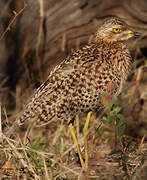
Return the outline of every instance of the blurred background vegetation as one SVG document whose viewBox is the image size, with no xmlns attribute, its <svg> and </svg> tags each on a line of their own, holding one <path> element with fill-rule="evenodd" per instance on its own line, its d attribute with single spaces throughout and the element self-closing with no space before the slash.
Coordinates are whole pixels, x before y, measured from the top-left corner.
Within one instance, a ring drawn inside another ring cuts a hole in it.
<svg viewBox="0 0 147 180">
<path fill-rule="evenodd" d="M 27 124 L 20 129 L 16 130 L 12 137 L 8 137 L 7 133 L 13 124 L 17 115 L 22 109 L 35 89 L 46 79 L 50 71 L 72 51 L 91 41 L 92 35 L 100 24 L 108 17 L 113 16 L 117 16 L 123 19 L 135 30 L 141 32 L 141 36 L 138 39 L 132 40 L 128 43 L 134 62 L 132 71 L 122 93 L 117 100 L 116 105 L 122 108 L 120 112 L 124 117 L 126 124 L 124 135 L 121 141 L 117 142 L 119 147 L 117 152 L 113 153 L 113 149 L 115 144 L 115 128 L 114 124 L 106 124 L 101 122 L 100 118 L 92 117 L 90 124 L 88 137 L 89 141 L 89 179 L 145 179 L 147 170 L 147 165 L 146 158 L 147 154 L 146 141 L 147 119 L 147 0 L 89 0 L 28 0 L 0 0 L 0 99 L 2 106 L 2 128 L 5 135 L 3 141 L 0 145 L 0 174 L 2 179 L 23 179 L 24 177 L 28 179 L 86 179 L 87 177 L 81 174 L 80 167 L 72 140 L 66 126 L 62 122 L 57 124 L 54 122 L 44 128 L 37 129 L 32 125 Z M 79 141 L 82 147 L 83 141 L 81 134 L 81 129 L 84 121 L 80 121 L 84 117 L 78 117 L 75 126 Z"/>
</svg>

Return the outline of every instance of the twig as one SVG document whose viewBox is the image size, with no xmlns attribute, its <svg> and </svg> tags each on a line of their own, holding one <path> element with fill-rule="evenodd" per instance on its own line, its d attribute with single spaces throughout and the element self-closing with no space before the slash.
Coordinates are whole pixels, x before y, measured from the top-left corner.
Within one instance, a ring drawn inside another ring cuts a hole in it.
<svg viewBox="0 0 147 180">
<path fill-rule="evenodd" d="M 43 158 L 42 156 L 44 167 L 45 180 L 50 180 L 51 178 L 49 176 L 47 166 L 45 160 L 44 156 Z"/>
<path fill-rule="evenodd" d="M 29 71 L 27 63 L 26 55 L 28 52 L 29 47 L 28 49 L 28 43 L 27 38 L 24 42 L 24 46 L 22 55 L 22 59 L 25 71 L 26 77 L 28 79 L 29 85 L 29 90 L 32 95 L 33 88 L 32 81 Z"/>
<path fill-rule="evenodd" d="M 0 103 L 0 142 L 2 142 L 2 119 L 1 106 L 1 101 Z"/>
<path fill-rule="evenodd" d="M 142 153 L 142 149 L 145 138 L 145 134 L 142 138 L 140 143 L 138 147 L 138 154 L 141 154 Z"/>
<path fill-rule="evenodd" d="M 13 143 L 11 143 L 9 139 L 4 135 L 3 134 L 4 139 L 5 139 L 12 149 L 14 152 L 16 156 L 17 154 L 17 156 L 20 160 L 23 166 L 26 167 L 27 165 L 25 161 L 24 161 L 22 156 L 18 151 L 16 147 L 15 147 Z"/>
<path fill-rule="evenodd" d="M 30 160 L 28 156 L 24 146 L 19 136 L 18 135 L 19 142 L 23 150 L 25 158 L 26 158 L 27 162 L 27 166 L 28 170 L 34 174 L 35 180 L 40 180 L 40 178 L 35 172 L 32 165 Z M 25 166 L 24 165 L 24 167 L 25 167 Z"/>
<path fill-rule="evenodd" d="M 41 83 L 43 80 L 43 76 L 41 68 L 41 62 L 39 54 L 39 48 L 40 46 L 42 33 L 43 29 L 43 25 L 44 13 L 43 0 L 37 0 L 39 1 L 40 11 L 40 23 L 39 30 L 37 38 L 36 49 L 35 48 L 37 62 L 39 73 Z"/>
<path fill-rule="evenodd" d="M 0 42 L 1 41 L 7 32 L 10 31 L 12 25 L 18 16 L 23 12 L 27 5 L 24 0 L 24 5 L 22 9 L 17 13 L 14 11 L 13 10 L 14 16 L 10 22 L 9 23 L 7 27 L 3 33 L 2 34 L 0 38 Z"/>
<path fill-rule="evenodd" d="M 128 160 L 124 159 L 124 163 L 125 167 L 124 167 L 127 174 L 130 179 L 131 175 L 128 164 Z M 120 139 L 120 143 L 121 149 L 120 149 L 123 155 L 124 158 L 126 155 L 126 149 L 123 144 L 121 140 Z M 122 160 L 123 162 L 123 159 Z"/>
</svg>

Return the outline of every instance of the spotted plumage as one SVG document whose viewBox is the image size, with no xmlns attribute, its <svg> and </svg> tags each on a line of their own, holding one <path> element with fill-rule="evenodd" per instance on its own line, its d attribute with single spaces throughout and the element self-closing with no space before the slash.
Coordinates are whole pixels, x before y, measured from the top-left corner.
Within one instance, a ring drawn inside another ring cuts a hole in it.
<svg viewBox="0 0 147 180">
<path fill-rule="evenodd" d="M 103 92 L 109 94 L 113 98 L 117 96 L 121 92 L 123 85 L 126 80 L 128 75 L 131 68 L 131 57 L 129 52 L 127 48 L 123 42 L 133 36 L 134 36 L 134 32 L 130 28 L 125 22 L 118 18 L 111 18 L 102 24 L 97 30 L 91 43 L 72 53 L 50 73 L 47 80 L 38 88 L 33 97 L 26 107 L 23 113 L 18 119 L 21 124 L 26 120 L 35 118 L 37 125 L 43 125 L 48 123 L 53 119 L 61 120 L 62 119 L 70 121 L 76 114 L 90 110 L 94 111 L 98 106 L 101 106 L 101 102 L 99 96 Z M 108 87 L 111 85 L 111 88 Z"/>
</svg>

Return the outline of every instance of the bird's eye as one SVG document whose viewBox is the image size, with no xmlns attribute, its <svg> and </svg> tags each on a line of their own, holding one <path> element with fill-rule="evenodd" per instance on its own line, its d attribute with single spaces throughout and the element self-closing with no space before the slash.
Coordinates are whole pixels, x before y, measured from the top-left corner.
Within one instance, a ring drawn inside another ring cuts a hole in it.
<svg viewBox="0 0 147 180">
<path fill-rule="evenodd" d="M 114 28 L 111 30 L 115 33 L 120 33 L 122 31 L 121 28 Z"/>
</svg>

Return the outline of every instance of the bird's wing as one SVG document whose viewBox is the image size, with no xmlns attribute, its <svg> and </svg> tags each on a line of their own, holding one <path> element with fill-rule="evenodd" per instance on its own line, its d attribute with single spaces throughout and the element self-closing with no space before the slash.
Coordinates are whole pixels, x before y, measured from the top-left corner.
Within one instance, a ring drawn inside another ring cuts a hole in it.
<svg viewBox="0 0 147 180">
<path fill-rule="evenodd" d="M 42 118 L 42 120 L 49 121 L 50 119 L 47 115 L 50 115 L 51 119 L 52 117 L 54 113 L 50 112 L 57 108 L 56 107 L 57 103 L 60 103 L 60 99 L 64 90 L 62 90 L 61 86 L 64 82 L 66 85 L 66 79 L 70 79 L 80 68 L 85 68 L 85 66 L 86 66 L 88 70 L 89 63 L 92 64 L 93 62 L 92 56 L 89 56 L 90 52 L 88 54 L 84 54 L 85 50 L 86 49 L 82 49 L 82 50 L 75 51 L 75 52 L 66 58 L 63 62 L 56 66 L 54 70 L 49 75 L 47 80 L 38 88 L 31 99 L 31 100 L 26 107 L 25 111 L 23 111 L 22 115 L 18 118 L 18 122 L 23 123 L 25 120 L 33 118 L 37 116 L 37 119 L 40 115 L 40 119 Z M 58 96 L 56 95 L 58 90 L 61 90 Z M 88 50 L 90 51 L 88 45 L 87 48 L 87 52 Z"/>
<path fill-rule="evenodd" d="M 58 84 L 59 80 L 65 79 L 64 78 L 64 77 L 69 75 L 75 71 L 74 67 L 73 66 L 70 62 L 66 61 L 64 61 L 56 67 L 50 74 L 47 79 L 36 91 L 32 97 L 30 101 L 25 108 L 25 110 L 20 115 L 17 119 L 17 120 L 20 125 L 24 123 L 24 121 L 28 119 L 32 119 L 38 117 L 39 114 L 41 114 L 44 107 L 43 107 L 46 100 L 46 97 L 50 97 L 54 95 L 56 89 L 60 88 L 60 84 Z M 54 104 L 51 104 L 50 107 L 54 108 Z M 48 120 L 49 122 L 49 119 Z"/>
</svg>

